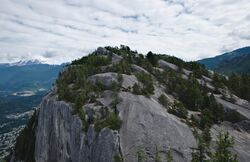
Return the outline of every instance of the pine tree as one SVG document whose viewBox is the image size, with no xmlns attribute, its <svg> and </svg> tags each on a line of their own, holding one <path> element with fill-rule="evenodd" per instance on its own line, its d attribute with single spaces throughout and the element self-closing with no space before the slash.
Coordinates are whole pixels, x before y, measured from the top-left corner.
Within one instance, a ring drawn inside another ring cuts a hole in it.
<svg viewBox="0 0 250 162">
<path fill-rule="evenodd" d="M 233 154 L 230 150 L 233 146 L 234 142 L 232 137 L 230 137 L 228 132 L 224 134 L 221 132 L 219 132 L 216 143 L 217 145 L 215 152 L 212 156 L 211 159 L 212 162 L 237 162 L 237 158 L 236 154 Z"/>
<path fill-rule="evenodd" d="M 190 148 L 193 150 L 192 155 L 192 162 L 208 162 L 208 155 L 210 155 L 209 148 L 209 144 L 208 144 L 205 142 L 202 134 L 200 135 L 195 129 L 194 133 L 196 140 L 197 138 L 198 143 L 197 148 Z"/>
<path fill-rule="evenodd" d="M 205 143 L 206 142 L 208 144 L 209 144 L 211 140 L 210 129 L 209 128 L 205 128 L 202 133 L 202 137 Z"/>
<path fill-rule="evenodd" d="M 166 155 L 166 162 L 172 162 L 173 161 L 173 157 L 171 153 L 171 150 L 169 149 Z"/>
<path fill-rule="evenodd" d="M 139 150 L 138 152 L 137 150 L 137 156 L 138 162 L 143 162 L 147 159 L 146 158 L 145 154 L 143 150 Z"/>
<path fill-rule="evenodd" d="M 155 158 L 155 162 L 162 162 L 161 158 L 159 154 L 158 147 L 156 145 L 156 153 Z"/>
<path fill-rule="evenodd" d="M 193 148 L 192 157 L 192 162 L 208 162 L 207 158 L 206 157 L 207 153 L 208 155 L 208 150 L 207 146 L 203 140 L 202 142 L 201 138 L 198 142 L 198 146 L 197 148 Z"/>
</svg>

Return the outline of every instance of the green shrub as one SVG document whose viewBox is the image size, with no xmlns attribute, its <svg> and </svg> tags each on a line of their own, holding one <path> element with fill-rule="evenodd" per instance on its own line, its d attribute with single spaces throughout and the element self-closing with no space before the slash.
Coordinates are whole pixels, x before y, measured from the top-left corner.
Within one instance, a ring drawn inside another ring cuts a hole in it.
<svg viewBox="0 0 250 162">
<path fill-rule="evenodd" d="M 232 153 L 231 149 L 233 148 L 234 142 L 232 137 L 230 137 L 228 132 L 224 134 L 221 132 L 219 132 L 218 136 L 217 134 L 216 147 L 215 152 L 213 153 L 211 157 L 211 161 L 216 162 L 237 162 L 237 155 L 233 153 Z"/>
<path fill-rule="evenodd" d="M 173 160 L 173 156 L 170 149 L 167 151 L 166 158 L 166 162 L 172 162 Z"/>
<path fill-rule="evenodd" d="M 138 95 L 142 95 L 142 92 L 140 87 L 139 84 L 138 85 L 137 83 L 133 85 L 132 89 L 134 94 Z"/>
<path fill-rule="evenodd" d="M 156 151 L 155 155 L 156 153 L 155 158 L 155 162 L 162 162 L 161 157 L 159 153 L 158 147 L 156 145 Z"/>
<path fill-rule="evenodd" d="M 138 162 L 142 162 L 146 161 L 146 155 L 144 151 L 142 150 L 138 150 L 137 153 L 137 160 Z"/>
<path fill-rule="evenodd" d="M 112 64 L 112 66 L 107 68 L 106 71 L 119 73 L 124 74 L 130 75 L 132 72 L 131 63 L 126 62 L 128 61 L 122 60 L 124 61 L 119 62 L 119 64 Z"/>
<path fill-rule="evenodd" d="M 186 119 L 187 117 L 188 112 L 187 110 L 182 103 L 178 102 L 174 102 L 172 109 L 168 109 L 168 112 L 177 116 L 181 118 Z"/>
<path fill-rule="evenodd" d="M 207 143 L 208 144 L 209 144 L 212 138 L 211 139 L 210 128 L 206 127 L 208 128 L 206 128 L 202 131 L 201 138 L 203 138 L 203 141 Z"/>
<path fill-rule="evenodd" d="M 154 66 L 157 66 L 157 60 L 158 62 L 156 55 L 154 54 L 150 51 L 149 51 L 146 56 L 146 57 L 150 63 Z"/>
<path fill-rule="evenodd" d="M 154 93 L 154 90 L 153 81 L 150 75 L 151 74 L 147 74 L 143 72 L 139 73 L 137 73 L 136 76 L 138 80 L 139 81 L 141 82 L 143 86 L 141 90 L 142 94 L 146 95 L 147 96 L 148 96 Z"/>
<path fill-rule="evenodd" d="M 119 118 L 118 115 L 117 115 L 113 112 L 112 112 L 104 119 L 97 119 L 97 121 L 95 123 L 95 128 L 98 133 L 102 128 L 109 128 L 113 130 L 119 130 L 122 124 L 122 122 Z"/>
<path fill-rule="evenodd" d="M 90 55 L 82 57 L 83 58 L 73 61 L 71 65 L 77 65 L 81 64 L 88 65 L 103 66 L 107 65 L 111 63 L 111 56 L 107 56 L 107 57 L 96 54 L 90 54 Z"/>
<path fill-rule="evenodd" d="M 116 154 L 114 157 L 114 162 L 123 162 L 123 160 L 121 156 L 119 155 L 121 154 Z"/>
<path fill-rule="evenodd" d="M 200 119 L 201 117 L 200 124 L 200 128 L 203 129 L 208 128 L 206 127 L 211 127 L 212 123 L 213 125 L 213 119 L 212 121 L 213 116 L 210 110 L 206 109 L 205 109 L 201 111 L 201 115 Z"/>
<path fill-rule="evenodd" d="M 158 99 L 161 104 L 165 107 L 168 107 L 168 102 L 167 98 L 163 93 Z"/>
</svg>

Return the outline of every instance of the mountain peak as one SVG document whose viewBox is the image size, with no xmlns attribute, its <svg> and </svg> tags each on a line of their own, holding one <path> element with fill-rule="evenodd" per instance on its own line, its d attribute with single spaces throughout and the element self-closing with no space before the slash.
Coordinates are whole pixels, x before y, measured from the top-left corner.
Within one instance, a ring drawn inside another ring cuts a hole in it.
<svg viewBox="0 0 250 162">
<path fill-rule="evenodd" d="M 32 65 L 43 64 L 43 62 L 37 59 L 33 59 L 29 60 L 21 60 L 17 62 L 9 64 L 11 66 L 21 66 Z"/>
</svg>

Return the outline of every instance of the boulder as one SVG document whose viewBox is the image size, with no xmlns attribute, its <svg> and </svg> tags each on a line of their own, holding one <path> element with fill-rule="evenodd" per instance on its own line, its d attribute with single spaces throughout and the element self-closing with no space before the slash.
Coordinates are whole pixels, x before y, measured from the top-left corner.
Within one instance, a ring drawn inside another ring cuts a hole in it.
<svg viewBox="0 0 250 162">
<path fill-rule="evenodd" d="M 107 73 L 103 73 L 94 75 L 89 77 L 88 79 L 91 83 L 96 84 L 97 82 L 103 85 L 105 88 L 110 89 L 112 87 L 113 83 L 118 83 L 118 74 L 116 73 L 109 72 Z M 139 82 L 138 81 L 137 79 L 134 75 L 130 75 L 122 74 L 123 81 L 122 83 L 122 87 L 125 88 L 133 87 L 134 84 Z"/>
</svg>

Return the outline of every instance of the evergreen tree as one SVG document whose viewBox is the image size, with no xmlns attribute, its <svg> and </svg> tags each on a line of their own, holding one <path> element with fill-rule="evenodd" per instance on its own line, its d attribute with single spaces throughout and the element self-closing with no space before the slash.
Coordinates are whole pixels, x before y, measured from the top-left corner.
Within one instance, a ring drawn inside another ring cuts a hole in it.
<svg viewBox="0 0 250 162">
<path fill-rule="evenodd" d="M 209 143 L 204 140 L 204 136 L 203 131 L 200 135 L 197 130 L 198 129 L 194 129 L 194 132 L 193 132 L 195 139 L 196 137 L 197 143 L 197 147 L 195 148 L 191 148 L 192 150 L 192 162 L 209 162 L 209 158 L 208 158 L 211 153 L 210 152 L 209 147 Z"/>
<path fill-rule="evenodd" d="M 140 162 L 144 162 L 146 159 L 146 158 L 145 154 L 143 150 L 139 150 L 138 152 L 137 150 L 137 158 L 138 160 L 136 161 Z"/>
<path fill-rule="evenodd" d="M 172 162 L 173 161 L 173 157 L 171 153 L 171 150 L 169 149 L 166 155 L 166 162 Z"/>
<path fill-rule="evenodd" d="M 232 137 L 230 137 L 228 132 L 224 134 L 221 132 L 220 131 L 217 137 L 216 144 L 217 145 L 216 148 L 215 153 L 212 155 L 211 160 L 213 162 L 237 162 L 237 158 L 236 154 L 233 154 L 230 150 L 233 146 L 234 142 Z"/>
<path fill-rule="evenodd" d="M 155 162 L 162 162 L 158 149 L 157 145 L 156 148 L 156 153 L 155 158 Z"/>
<path fill-rule="evenodd" d="M 198 144 L 197 148 L 192 148 L 193 152 L 192 153 L 192 162 L 208 162 L 207 156 L 209 153 L 208 149 L 208 145 L 205 142 L 201 137 L 198 137 Z"/>
<path fill-rule="evenodd" d="M 150 51 L 149 51 L 146 56 L 146 57 L 150 63 L 154 66 L 158 65 L 157 64 L 157 60 L 155 55 Z"/>
<path fill-rule="evenodd" d="M 200 127 L 201 129 L 205 129 L 206 127 L 210 127 L 211 126 L 213 122 L 212 121 L 212 115 L 209 109 L 205 109 L 201 111 Z"/>
<path fill-rule="evenodd" d="M 209 144 L 211 140 L 210 129 L 208 127 L 204 129 L 202 133 L 202 137 L 205 143 L 206 142 L 208 144 Z"/>
</svg>

